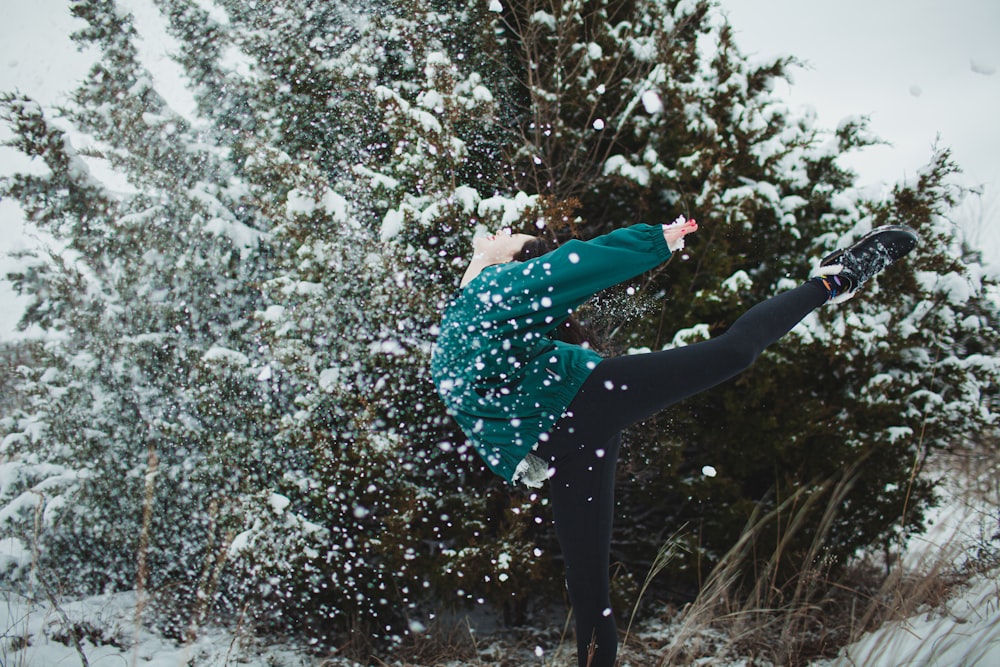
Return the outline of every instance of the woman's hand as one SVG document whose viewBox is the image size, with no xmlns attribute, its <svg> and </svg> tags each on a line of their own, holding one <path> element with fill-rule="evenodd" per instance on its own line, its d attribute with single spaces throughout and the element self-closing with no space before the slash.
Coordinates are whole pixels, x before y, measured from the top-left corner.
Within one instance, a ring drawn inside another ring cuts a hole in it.
<svg viewBox="0 0 1000 667">
<path fill-rule="evenodd" d="M 684 246 L 684 237 L 688 234 L 698 230 L 697 222 L 693 219 L 688 220 L 682 215 L 677 218 L 674 222 L 662 225 L 664 237 L 669 249 L 673 252 L 681 250 Z"/>
</svg>

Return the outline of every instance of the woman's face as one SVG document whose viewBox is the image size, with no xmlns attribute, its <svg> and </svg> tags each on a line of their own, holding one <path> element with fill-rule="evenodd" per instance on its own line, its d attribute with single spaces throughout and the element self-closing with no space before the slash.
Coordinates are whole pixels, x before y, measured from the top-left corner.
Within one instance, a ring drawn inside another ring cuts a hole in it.
<svg viewBox="0 0 1000 667">
<path fill-rule="evenodd" d="M 496 263 L 504 263 L 513 261 L 526 243 L 536 237 L 525 234 L 512 234 L 510 228 L 504 228 L 494 234 L 475 238 L 473 242 L 475 257 Z"/>
</svg>

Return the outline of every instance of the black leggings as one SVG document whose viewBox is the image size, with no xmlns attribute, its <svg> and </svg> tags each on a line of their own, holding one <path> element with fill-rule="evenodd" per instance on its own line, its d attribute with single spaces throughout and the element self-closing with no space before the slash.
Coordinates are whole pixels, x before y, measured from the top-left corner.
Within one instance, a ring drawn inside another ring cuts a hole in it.
<svg viewBox="0 0 1000 667">
<path fill-rule="evenodd" d="M 621 430 L 645 419 L 683 399 L 713 387 L 745 370 L 769 344 L 775 342 L 829 297 L 825 287 L 812 281 L 758 304 L 741 316 L 724 334 L 710 340 L 670 350 L 611 358 L 598 364 L 544 444 L 535 452 L 552 467 L 550 482 L 555 528 L 565 562 L 568 590 L 575 617 L 579 666 L 586 667 L 588 647 L 593 640 L 597 650 L 589 667 L 612 667 L 617 653 L 617 631 L 609 597 L 609 560 L 614 507 L 614 484 Z"/>
</svg>

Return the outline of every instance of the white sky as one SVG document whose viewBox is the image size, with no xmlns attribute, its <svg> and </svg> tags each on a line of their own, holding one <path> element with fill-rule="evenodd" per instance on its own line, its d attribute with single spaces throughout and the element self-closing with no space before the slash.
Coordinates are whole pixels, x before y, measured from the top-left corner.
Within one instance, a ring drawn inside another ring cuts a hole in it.
<svg viewBox="0 0 1000 667">
<path fill-rule="evenodd" d="M 735 29 L 741 49 L 750 56 L 795 55 L 808 66 L 794 72 L 794 84 L 782 92 L 791 104 L 814 106 L 823 125 L 832 128 L 845 116 L 870 115 L 872 131 L 893 145 L 868 149 L 848 162 L 859 173 L 861 185 L 892 184 L 909 177 L 929 161 L 934 142 L 951 148 L 968 185 L 986 185 L 985 196 L 963 208 L 962 218 L 978 220 L 977 235 L 995 262 L 1000 258 L 1000 128 L 1000 0 L 720 0 Z M 29 2 L 4 2 L 4 20 L 0 25 L 0 90 L 20 89 L 48 106 L 65 97 L 90 67 L 91 55 L 77 52 L 68 35 L 82 24 L 69 15 L 69 0 L 33 0 Z M 17 249 L 33 242 L 15 204 L 0 201 L 0 246 Z M 7 285 L 0 281 L 0 339 L 11 335 L 18 307 Z M 156 22 L 149 0 L 119 0 L 144 23 Z M 162 53 L 142 53 L 144 62 L 155 61 L 160 70 L 175 67 Z M 185 91 L 165 91 L 181 113 L 186 109 Z M 0 148 L 0 162 L 8 169 L 15 158 L 11 150 Z M 0 271 L 10 270 L 10 260 L 1 260 Z M 0 127 L 0 139 L 10 135 L 5 127 Z M 140 44 L 140 49 L 157 47 L 163 44 Z"/>
<path fill-rule="evenodd" d="M 44 105 L 54 104 L 71 92 L 90 67 L 91 59 L 76 51 L 69 34 L 84 24 L 70 16 L 68 0 L 33 0 L 29 2 L 4 2 L 4 18 L 0 26 L 0 91 L 18 90 L 31 96 Z M 25 224 L 19 206 L 8 200 L 0 200 L 0 252 L 22 250 L 37 245 L 34 235 Z M 0 279 L 0 339 L 8 339 L 14 336 L 23 305 L 5 280 Z M 29 166 L 20 154 L 6 147 L 0 147 L 0 165 L 5 173 Z M 18 263 L 0 253 L 0 275 L 18 268 Z M 10 139 L 10 132 L 6 124 L 0 124 L 0 140 Z"/>
<path fill-rule="evenodd" d="M 1000 26 L 1000 0 L 720 0 L 736 32 L 737 42 L 745 54 L 764 56 L 793 55 L 807 64 L 794 72 L 794 85 L 784 92 L 789 103 L 814 106 L 823 125 L 834 128 L 842 118 L 854 115 L 869 115 L 873 132 L 893 145 L 870 148 L 847 163 L 858 172 L 861 184 L 891 184 L 910 177 L 931 158 L 933 144 L 950 148 L 963 173 L 962 183 L 987 187 L 980 207 L 972 200 L 964 210 L 965 216 L 984 217 L 982 239 L 991 242 L 992 258 L 1000 261 L 1000 194 Z"/>
</svg>

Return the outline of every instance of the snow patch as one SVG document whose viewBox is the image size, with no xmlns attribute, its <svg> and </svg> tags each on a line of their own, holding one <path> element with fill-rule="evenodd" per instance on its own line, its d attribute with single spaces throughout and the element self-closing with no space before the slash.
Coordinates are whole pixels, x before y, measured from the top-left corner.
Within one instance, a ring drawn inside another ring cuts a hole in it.
<svg viewBox="0 0 1000 667">
<path fill-rule="evenodd" d="M 384 215 L 380 229 L 380 239 L 384 242 L 396 237 L 402 231 L 405 220 L 405 215 L 403 211 L 396 209 L 391 209 Z"/>
<path fill-rule="evenodd" d="M 276 493 L 272 493 L 268 499 L 268 503 L 275 513 L 282 513 L 291 503 L 290 499 L 286 496 Z"/>
<path fill-rule="evenodd" d="M 944 609 L 914 616 L 901 622 L 892 622 L 869 634 L 854 644 L 842 649 L 834 665 L 851 665 L 862 664 L 868 667 L 896 667 L 900 665 L 1000 665 L 1000 629 L 997 612 L 999 596 L 996 579 L 990 576 L 980 576 L 973 580 L 957 599 L 951 600 Z"/>
<path fill-rule="evenodd" d="M 183 46 L 170 34 L 168 22 L 155 3 L 138 0 L 119 0 L 119 5 L 131 14 L 138 36 L 134 42 L 140 63 L 149 71 L 152 78 L 151 86 L 163 97 L 171 109 L 193 125 L 200 125 L 202 121 L 197 112 L 197 103 L 192 93 L 184 84 L 188 79 L 175 57 L 182 52 Z"/>
<path fill-rule="evenodd" d="M 739 270 L 722 282 L 721 287 L 725 290 L 734 294 L 738 294 L 739 292 L 751 289 L 753 285 L 753 281 L 744 270 Z"/>
<path fill-rule="evenodd" d="M 371 187 L 376 190 L 383 189 L 391 191 L 396 189 L 400 182 L 394 178 L 374 171 L 361 165 L 356 165 L 353 169 L 354 173 L 358 175 L 364 176 L 370 180 Z"/>
<path fill-rule="evenodd" d="M 499 195 L 482 200 L 477 207 L 477 212 L 480 217 L 500 215 L 499 225 L 504 226 L 514 225 L 521 219 L 525 210 L 532 208 L 536 205 L 537 195 L 530 195 L 520 190 L 513 198 Z"/>
<path fill-rule="evenodd" d="M 229 15 L 226 10 L 211 0 L 192 0 L 195 4 L 209 15 L 210 20 L 227 27 L 230 23 Z"/>
<path fill-rule="evenodd" d="M 286 197 L 286 215 L 293 217 L 301 215 L 306 216 L 311 215 L 317 211 L 321 211 L 340 223 L 348 220 L 348 202 L 343 196 L 329 189 L 324 189 L 318 198 L 315 194 L 299 189 L 292 189 Z"/>
<path fill-rule="evenodd" d="M 540 10 L 531 15 L 530 20 L 532 23 L 536 23 L 543 26 L 554 33 L 557 26 L 557 20 L 555 16 L 547 12 Z"/>
<path fill-rule="evenodd" d="M 285 307 L 280 305 L 272 305 L 260 313 L 260 319 L 269 322 L 277 322 L 283 319 L 285 312 Z"/>
<path fill-rule="evenodd" d="M 318 382 L 320 389 L 327 392 L 336 387 L 341 375 L 340 369 L 336 367 L 331 367 L 321 371 L 318 380 Z"/>
<path fill-rule="evenodd" d="M 702 323 L 688 328 L 679 330 L 667 348 L 674 348 L 683 347 L 700 341 L 709 340 L 711 336 L 709 324 Z"/>
<path fill-rule="evenodd" d="M 943 294 L 951 305 L 963 305 L 976 295 L 977 290 L 967 277 L 955 273 L 941 274 L 929 271 L 917 271 L 915 275 L 921 287 L 931 293 Z"/>
<path fill-rule="evenodd" d="M 202 355 L 202 360 L 206 362 L 219 362 L 228 363 L 239 366 L 249 366 L 249 358 L 244 354 L 234 350 L 219 346 L 216 346 L 211 348 Z"/>
<path fill-rule="evenodd" d="M 470 214 L 475 211 L 476 207 L 481 200 L 479 193 L 472 187 L 463 185 L 457 187 L 452 198 L 453 201 L 457 202 L 464 213 Z"/>
<path fill-rule="evenodd" d="M 241 256 L 244 260 L 248 255 L 260 242 L 269 238 L 269 234 L 253 228 L 237 220 L 226 220 L 217 217 L 208 221 L 204 228 L 207 233 L 226 238 L 232 243 L 233 247 L 241 249 Z"/>
<path fill-rule="evenodd" d="M 622 177 L 635 182 L 639 185 L 644 187 L 649 184 L 650 175 L 650 171 L 647 167 L 632 165 L 624 155 L 613 155 L 605 163 L 603 170 L 603 175 L 618 175 Z"/>
</svg>

